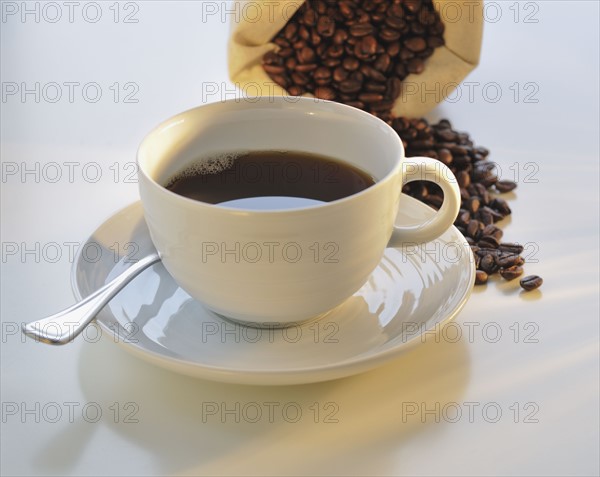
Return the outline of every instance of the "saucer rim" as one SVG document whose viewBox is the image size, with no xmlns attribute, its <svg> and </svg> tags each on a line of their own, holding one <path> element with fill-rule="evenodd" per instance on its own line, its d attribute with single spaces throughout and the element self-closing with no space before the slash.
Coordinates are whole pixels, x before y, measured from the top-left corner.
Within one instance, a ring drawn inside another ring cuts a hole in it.
<svg viewBox="0 0 600 477">
<path fill-rule="evenodd" d="M 411 350 L 420 343 L 422 336 L 438 327 L 438 331 L 451 321 L 462 311 L 473 291 L 476 275 L 475 260 L 469 260 L 469 283 L 453 310 L 433 325 L 399 344 L 381 352 L 361 357 L 364 353 L 332 364 L 282 370 L 266 369 L 246 370 L 200 363 L 165 355 L 149 349 L 139 344 L 118 340 L 117 344 L 128 352 L 160 367 L 185 375 L 224 382 L 247 384 L 275 385 L 280 384 L 301 384 L 324 381 L 341 378 L 365 372 L 392 360 Z M 100 228 L 118 216 L 132 211 L 138 208 L 143 219 L 143 210 L 141 201 L 137 200 L 109 215 L 97 226 L 83 243 L 88 243 Z M 84 247 L 80 247 L 71 266 L 71 287 L 77 301 L 83 300 L 77 281 L 77 271 Z M 465 241 L 453 241 L 458 244 L 467 252 L 467 256 L 472 256 L 472 252 L 462 233 L 453 224 L 449 229 Z M 104 336 L 110 336 L 111 330 L 107 324 L 95 318 L 93 322 L 100 326 Z M 407 195 L 409 206 L 423 207 L 432 210 L 427 205 Z M 302 377 L 306 379 L 295 379 L 288 381 L 290 377 Z"/>
</svg>

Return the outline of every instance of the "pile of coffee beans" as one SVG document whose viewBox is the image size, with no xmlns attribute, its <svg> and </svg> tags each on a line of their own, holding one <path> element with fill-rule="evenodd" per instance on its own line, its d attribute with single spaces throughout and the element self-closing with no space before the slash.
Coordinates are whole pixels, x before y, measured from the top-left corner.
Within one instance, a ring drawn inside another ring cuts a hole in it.
<svg viewBox="0 0 600 477">
<path fill-rule="evenodd" d="M 420 74 L 424 69 L 426 59 L 432 55 L 435 48 L 444 45 L 444 26 L 438 14 L 434 9 L 432 0 L 307 0 L 273 39 L 278 48 L 266 54 L 263 59 L 263 67 L 272 80 L 284 88 L 292 97 L 310 93 L 321 99 L 338 101 L 370 112 L 384 119 L 390 119 L 390 111 L 401 90 L 401 81 L 410 74 Z"/>
<path fill-rule="evenodd" d="M 508 203 L 497 195 L 515 190 L 517 183 L 499 179 L 495 172 L 494 162 L 488 161 L 489 151 L 483 147 L 475 146 L 467 133 L 455 131 L 448 120 L 442 120 L 435 124 L 430 124 L 424 119 L 396 118 L 388 122 L 400 136 L 405 147 L 407 157 L 416 156 L 426 156 L 439 160 L 450 168 L 455 175 L 460 186 L 461 198 L 461 207 L 455 225 L 466 238 L 474 254 L 476 265 L 476 285 L 487 283 L 489 275 L 499 273 L 506 281 L 521 277 L 525 260 L 522 256 L 523 246 L 516 243 L 502 242 L 503 232 L 497 223 L 512 213 Z M 417 181 L 406 185 L 404 192 L 437 209 L 442 205 L 444 195 L 438 186 L 429 182 Z M 538 288 L 544 280 L 537 276 L 528 276 L 520 280 L 521 287 L 528 291 Z"/>
</svg>

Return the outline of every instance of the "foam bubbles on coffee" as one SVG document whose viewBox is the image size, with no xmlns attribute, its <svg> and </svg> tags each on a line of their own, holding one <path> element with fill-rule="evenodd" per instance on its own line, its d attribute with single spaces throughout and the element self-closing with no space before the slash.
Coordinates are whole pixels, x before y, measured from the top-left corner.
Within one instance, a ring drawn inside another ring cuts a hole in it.
<svg viewBox="0 0 600 477">
<path fill-rule="evenodd" d="M 217 174 L 232 168 L 237 157 L 238 157 L 243 153 L 220 153 L 207 159 L 192 163 L 180 172 L 167 183 L 166 187 L 169 188 L 174 181 L 187 177 L 200 176 L 204 175 Z"/>
</svg>

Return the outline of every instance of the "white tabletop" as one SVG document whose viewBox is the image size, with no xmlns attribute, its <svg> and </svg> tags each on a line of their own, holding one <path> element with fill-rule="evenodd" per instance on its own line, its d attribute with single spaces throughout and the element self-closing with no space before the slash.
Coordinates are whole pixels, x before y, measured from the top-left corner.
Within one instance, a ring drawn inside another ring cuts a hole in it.
<svg viewBox="0 0 600 477">
<path fill-rule="evenodd" d="M 70 283 L 71 253 L 104 219 L 138 198 L 136 182 L 126 180 L 140 139 L 157 122 L 184 109 L 222 98 L 209 91 L 233 91 L 226 74 L 227 25 L 218 14 L 202 19 L 202 7 L 212 3 L 221 9 L 226 2 L 136 2 L 77 3 L 70 22 L 68 2 L 57 2 L 63 17 L 54 23 L 56 6 L 44 7 L 44 2 L 3 2 L 1 24 L 2 284 L 2 407 L 1 472 L 10 475 L 599 475 L 599 286 L 598 269 L 599 173 L 598 2 L 590 1 L 491 2 L 500 13 L 489 11 L 480 67 L 468 77 L 474 95 L 464 86 L 461 100 L 441 105 L 430 117 L 449 117 L 457 128 L 470 132 L 477 143 L 489 147 L 507 179 L 518 170 L 519 187 L 510 203 L 514 213 L 505 229 L 505 239 L 528 243 L 526 273 L 542 275 L 545 281 L 540 291 L 527 294 L 510 284 L 495 282 L 476 290 L 456 321 L 462 337 L 435 337 L 394 361 L 366 374 L 335 381 L 303 386 L 255 387 L 215 383 L 173 374 L 130 356 L 109 340 L 82 340 L 58 349 L 21 337 L 18 325 L 72 304 Z M 252 423 L 237 411 L 250 403 L 300 406 L 304 417 L 294 424 L 278 412 Z M 13 15 L 11 8 L 37 8 L 41 17 Z M 216 403 L 218 414 L 206 413 L 206 403 Z M 503 96 L 491 102 L 498 88 Z"/>
</svg>

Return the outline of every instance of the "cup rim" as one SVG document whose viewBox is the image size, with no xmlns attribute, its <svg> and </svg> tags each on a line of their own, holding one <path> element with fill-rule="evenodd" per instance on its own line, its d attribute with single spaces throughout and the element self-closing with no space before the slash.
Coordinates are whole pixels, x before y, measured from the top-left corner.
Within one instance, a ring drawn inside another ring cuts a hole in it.
<svg viewBox="0 0 600 477">
<path fill-rule="evenodd" d="M 324 210 L 359 199 L 382 188 L 400 172 L 405 155 L 404 147 L 400 137 L 389 124 L 379 118 L 364 111 L 338 102 L 306 97 L 280 96 L 261 96 L 253 98 L 251 105 L 265 103 L 274 104 L 283 104 L 310 103 L 323 105 L 335 109 L 339 109 L 342 114 L 350 114 L 365 118 L 371 121 L 380 122 L 386 129 L 390 129 L 393 133 L 393 140 L 399 148 L 399 155 L 393 167 L 379 180 L 369 187 L 359 192 L 329 202 L 285 209 L 255 209 L 227 206 L 204 202 L 186 197 L 171 191 L 159 183 L 147 173 L 141 165 L 140 156 L 141 151 L 146 142 L 157 133 L 172 125 L 183 116 L 193 113 L 201 109 L 215 107 L 232 103 L 240 103 L 245 98 L 236 98 L 204 104 L 185 110 L 168 118 L 160 123 L 144 136 L 136 152 L 136 163 L 138 174 L 142 175 L 152 187 L 173 200 L 183 201 L 184 204 L 201 209 L 219 210 L 225 213 L 241 213 L 245 215 L 255 215 L 299 214 L 317 210 Z M 341 157 L 339 160 L 344 161 Z"/>
</svg>

